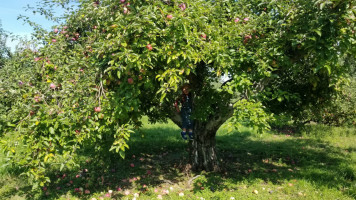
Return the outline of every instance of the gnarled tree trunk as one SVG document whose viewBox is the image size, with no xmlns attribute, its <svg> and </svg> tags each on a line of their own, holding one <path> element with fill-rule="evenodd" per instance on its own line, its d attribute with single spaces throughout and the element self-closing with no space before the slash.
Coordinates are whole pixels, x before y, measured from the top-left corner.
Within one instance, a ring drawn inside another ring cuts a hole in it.
<svg viewBox="0 0 356 200">
<path fill-rule="evenodd" d="M 218 128 L 214 127 L 210 129 L 203 123 L 198 122 L 195 127 L 194 135 L 194 140 L 190 142 L 189 152 L 190 154 L 190 160 L 193 170 L 198 171 L 204 170 L 209 171 L 219 171 L 219 166 L 217 154 L 216 149 L 216 141 L 215 136 Z"/>
<path fill-rule="evenodd" d="M 194 171 L 203 171 L 201 170 L 210 171 L 218 171 L 220 170 L 216 148 L 216 134 L 221 125 L 228 119 L 232 116 L 233 112 L 232 106 L 228 112 L 223 114 L 219 113 L 205 122 L 195 121 L 194 131 L 194 140 L 189 142 L 189 148 L 190 162 L 191 166 Z M 177 113 L 171 116 L 171 120 L 181 128 L 181 120 L 180 115 Z"/>
</svg>

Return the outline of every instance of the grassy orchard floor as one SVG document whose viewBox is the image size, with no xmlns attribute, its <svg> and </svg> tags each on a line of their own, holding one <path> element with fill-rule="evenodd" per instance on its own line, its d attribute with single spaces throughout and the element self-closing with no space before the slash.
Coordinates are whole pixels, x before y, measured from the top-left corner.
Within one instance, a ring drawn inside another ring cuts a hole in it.
<svg viewBox="0 0 356 200">
<path fill-rule="evenodd" d="M 107 162 L 94 162 L 89 155 L 82 155 L 83 164 L 82 168 L 88 171 L 81 177 L 75 178 L 79 174 L 80 168 L 65 172 L 53 171 L 53 182 L 48 186 L 46 191 L 31 192 L 31 188 L 24 179 L 18 178 L 18 171 L 4 167 L 0 168 L 0 199 L 93 199 L 133 199 L 135 193 L 139 194 L 138 199 L 158 199 L 160 194 L 163 199 L 234 199 L 356 199 L 356 129 L 313 126 L 299 135 L 271 134 L 258 135 L 247 129 L 241 132 L 228 133 L 226 128 L 219 129 L 217 140 L 217 146 L 223 172 L 219 173 L 208 173 L 192 174 L 185 170 L 188 155 L 186 151 L 187 142 L 181 140 L 178 128 L 172 124 L 157 124 L 153 125 L 147 124 L 138 132 L 132 135 L 130 146 L 125 160 L 117 159 L 114 165 Z M 0 165 L 4 164 L 4 159 L 0 156 Z M 181 198 L 179 193 L 184 194 Z M 113 191 L 110 195 L 109 190 Z"/>
</svg>

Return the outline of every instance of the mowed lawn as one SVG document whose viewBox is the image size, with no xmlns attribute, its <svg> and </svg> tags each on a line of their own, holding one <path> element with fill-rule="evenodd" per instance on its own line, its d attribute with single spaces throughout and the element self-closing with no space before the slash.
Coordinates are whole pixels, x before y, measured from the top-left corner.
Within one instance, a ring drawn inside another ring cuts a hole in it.
<svg viewBox="0 0 356 200">
<path fill-rule="evenodd" d="M 217 149 L 222 171 L 218 173 L 203 172 L 199 173 L 192 173 L 187 165 L 188 161 L 187 142 L 180 138 L 179 129 L 173 123 L 163 124 L 150 124 L 146 121 L 141 129 L 133 134 L 129 143 L 130 147 L 124 160 L 113 154 L 109 154 L 101 160 L 94 159 L 90 149 L 81 149 L 80 158 L 81 166 L 74 167 L 69 170 L 60 171 L 54 165 L 50 175 L 52 182 L 45 187 L 32 191 L 24 176 L 20 176 L 21 170 L 4 165 L 0 169 L 0 199 L 331 199 L 356 199 L 356 128 L 329 127 L 316 125 L 309 126 L 298 133 L 287 131 L 283 133 L 272 132 L 260 135 L 247 128 L 239 131 L 228 132 L 228 128 L 224 125 L 219 131 L 217 137 Z M 7 163 L 3 154 L 0 158 L 1 166 Z"/>
</svg>

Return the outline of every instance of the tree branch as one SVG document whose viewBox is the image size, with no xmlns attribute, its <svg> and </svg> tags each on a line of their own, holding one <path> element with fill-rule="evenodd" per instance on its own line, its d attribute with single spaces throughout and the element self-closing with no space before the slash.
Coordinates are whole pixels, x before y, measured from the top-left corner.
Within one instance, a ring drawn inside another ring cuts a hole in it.
<svg viewBox="0 0 356 200">
<path fill-rule="evenodd" d="M 171 110 L 169 117 L 173 123 L 174 122 L 178 127 L 182 128 L 182 122 L 180 114 L 176 111 L 176 110 L 172 109 Z"/>
<path fill-rule="evenodd" d="M 255 92 L 261 92 L 264 88 L 269 82 L 269 80 L 270 79 L 266 78 L 258 82 L 254 82 L 253 84 L 255 89 Z"/>
<path fill-rule="evenodd" d="M 227 84 L 227 83 L 232 81 L 234 79 L 232 78 L 228 80 L 223 83 L 220 87 L 221 88 Z"/>
<path fill-rule="evenodd" d="M 214 129 L 218 130 L 222 124 L 224 124 L 227 120 L 233 116 L 234 110 L 233 105 L 231 104 L 229 104 L 226 111 L 226 109 L 220 109 L 221 112 L 216 113 L 216 115 L 209 121 L 212 121 L 208 123 L 206 128 L 210 130 Z"/>
</svg>

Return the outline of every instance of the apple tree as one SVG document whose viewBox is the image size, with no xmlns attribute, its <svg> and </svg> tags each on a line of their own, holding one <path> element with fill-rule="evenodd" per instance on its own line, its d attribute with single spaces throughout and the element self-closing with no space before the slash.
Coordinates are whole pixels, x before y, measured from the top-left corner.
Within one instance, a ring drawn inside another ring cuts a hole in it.
<svg viewBox="0 0 356 200">
<path fill-rule="evenodd" d="M 5 61 L 11 57 L 11 53 L 10 49 L 7 45 L 6 43 L 8 38 L 8 34 L 2 27 L 1 20 L 0 23 L 0 69 L 5 63 Z"/>
<path fill-rule="evenodd" d="M 340 64 L 340 59 L 355 58 L 355 3 L 350 0 L 313 0 L 309 1 L 299 0 L 268 1 L 262 0 L 217 1 L 197 0 L 104 0 L 98 1 L 80 0 L 76 10 L 65 15 L 65 22 L 57 26 L 51 31 L 38 38 L 44 44 L 37 50 L 24 48 L 2 72 L 11 69 L 11 85 L 1 76 L 0 80 L 2 93 L 12 104 L 2 121 L 2 135 L 1 146 L 13 163 L 25 168 L 28 176 L 43 183 L 47 181 L 46 172 L 49 166 L 58 165 L 61 169 L 75 163 L 76 150 L 84 146 L 91 146 L 98 152 L 114 151 L 124 157 L 130 135 L 134 129 L 140 127 L 142 116 L 148 116 L 151 122 L 171 120 L 181 127 L 181 118 L 172 105 L 181 93 L 180 86 L 189 82 L 193 96 L 194 140 L 189 143 L 192 167 L 196 170 L 219 170 L 215 141 L 216 133 L 220 126 L 228 120 L 231 125 L 238 127 L 242 125 L 252 126 L 260 131 L 267 131 L 276 116 L 287 115 L 298 121 L 306 110 L 320 109 L 340 88 L 347 79 L 348 64 Z M 52 1 L 53 4 L 62 3 L 66 1 Z M 24 69 L 29 73 L 15 73 Z M 26 148 L 15 148 L 22 145 Z"/>
</svg>

